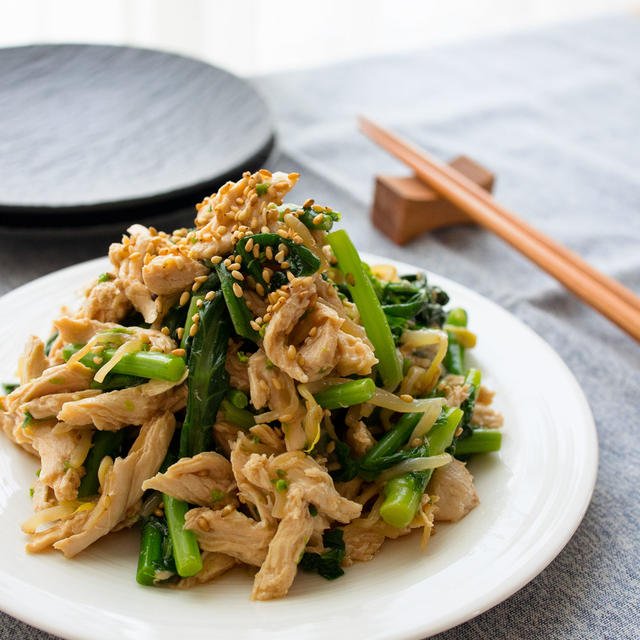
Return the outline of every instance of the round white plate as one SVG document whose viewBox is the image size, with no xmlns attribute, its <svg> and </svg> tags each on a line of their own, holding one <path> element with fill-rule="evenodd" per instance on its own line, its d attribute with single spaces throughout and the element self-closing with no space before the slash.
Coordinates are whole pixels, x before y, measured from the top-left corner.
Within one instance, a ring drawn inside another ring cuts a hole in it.
<svg viewBox="0 0 640 640">
<path fill-rule="evenodd" d="M 238 568 L 214 583 L 188 591 L 142 587 L 135 582 L 138 542 L 138 530 L 109 535 L 71 561 L 54 552 L 31 556 L 24 552 L 25 537 L 18 526 L 31 512 L 29 493 L 38 465 L 37 461 L 4 439 L 0 448 L 0 534 L 3 550 L 0 566 L 0 608 L 28 623 L 67 638 L 158 640 L 206 636 L 275 639 L 375 638 L 396 639 L 423 638 L 467 620 L 507 598 L 537 575 L 563 548 L 581 521 L 591 496 L 597 472 L 597 437 L 589 406 L 570 370 L 544 341 L 506 311 L 455 282 L 433 275 L 430 281 L 445 288 L 453 303 L 469 310 L 471 328 L 479 335 L 472 361 L 484 372 L 483 382 L 498 392 L 494 403 L 506 418 L 501 452 L 479 457 L 468 465 L 475 477 L 481 504 L 465 518 L 452 526 L 439 524 L 425 551 L 420 551 L 420 533 L 387 543 L 374 561 L 349 567 L 341 579 L 329 582 L 317 576 L 299 574 L 286 599 L 268 602 L 250 602 L 251 580 L 246 571 Z M 51 321 L 61 304 L 73 304 L 75 291 L 108 267 L 104 258 L 62 270 L 23 286 L 0 299 L 0 380 L 11 379 L 22 346 L 29 333 L 47 337 Z M 413 267 L 372 256 L 363 257 L 372 263 L 394 263 L 402 273 L 416 271 Z"/>
</svg>

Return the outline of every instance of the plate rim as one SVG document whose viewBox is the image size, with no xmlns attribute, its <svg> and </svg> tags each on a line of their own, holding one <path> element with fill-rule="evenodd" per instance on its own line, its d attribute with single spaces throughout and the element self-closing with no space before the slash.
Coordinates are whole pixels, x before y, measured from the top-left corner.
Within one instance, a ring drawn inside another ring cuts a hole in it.
<svg viewBox="0 0 640 640">
<path fill-rule="evenodd" d="M 492 311 L 507 317 L 527 333 L 529 338 L 562 368 L 567 380 L 571 382 L 575 398 L 581 405 L 586 438 L 591 442 L 587 448 L 590 461 L 581 468 L 590 481 L 582 488 L 580 503 L 571 511 L 570 526 L 564 527 L 560 536 L 554 537 L 554 542 L 518 573 L 507 576 L 500 589 L 494 589 L 490 595 L 483 593 L 477 595 L 473 601 L 477 606 L 457 615 L 450 615 L 438 625 L 427 627 L 424 618 L 408 625 L 405 621 L 403 628 L 391 635 L 383 636 L 392 640 L 419 640 L 453 628 L 470 620 L 504 601 L 534 579 L 556 558 L 572 537 L 582 521 L 592 498 L 598 474 L 599 447 L 596 425 L 587 398 L 570 368 L 551 346 L 531 328 L 516 316 L 488 298 L 464 285 L 430 270 L 421 268 L 405 262 L 362 251 L 360 255 L 366 262 L 392 264 L 401 272 L 420 270 L 424 271 L 445 289 L 450 284 L 476 302 L 489 306 Z M 14 606 L 9 606 L 3 601 L 0 605 L 4 612 L 36 628 L 68 638 L 84 638 L 77 626 L 71 630 L 63 626 L 62 621 L 54 620 L 52 624 L 43 625 L 36 612 L 30 615 L 28 610 L 19 609 L 19 600 L 15 599 Z M 0 297 L 0 304 L 14 297 L 22 296 L 23 291 L 36 283 L 42 284 L 73 272 L 108 263 L 108 258 L 103 256 L 66 267 L 26 283 Z"/>
</svg>

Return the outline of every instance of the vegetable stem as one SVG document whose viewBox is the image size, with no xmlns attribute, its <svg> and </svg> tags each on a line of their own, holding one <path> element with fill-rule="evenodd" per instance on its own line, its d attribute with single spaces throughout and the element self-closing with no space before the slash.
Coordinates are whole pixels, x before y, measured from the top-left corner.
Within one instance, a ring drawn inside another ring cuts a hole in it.
<svg viewBox="0 0 640 640">
<path fill-rule="evenodd" d="M 448 348 L 443 363 L 449 373 L 457 375 L 464 375 L 466 371 L 465 362 L 465 349 L 458 341 L 454 333 L 447 330 L 448 340 Z M 468 322 L 466 310 L 460 308 L 454 308 L 449 311 L 445 323 L 455 326 L 466 327 Z"/>
<path fill-rule="evenodd" d="M 349 407 L 353 405 L 364 403 L 371 399 L 375 393 L 375 384 L 373 380 L 369 378 L 363 378 L 330 387 L 314 395 L 316 402 L 322 407 L 330 410 Z"/>
<path fill-rule="evenodd" d="M 339 266 L 344 274 L 347 285 L 360 314 L 361 321 L 369 338 L 374 346 L 375 354 L 379 361 L 378 368 L 385 388 L 394 389 L 402 379 L 402 364 L 395 346 L 390 327 L 373 287 L 364 269 L 358 253 L 345 230 L 339 230 L 328 234 L 327 239 L 338 261 Z"/>
<path fill-rule="evenodd" d="M 183 358 L 170 354 L 152 351 L 137 351 L 123 356 L 110 372 L 150 379 L 158 379 L 176 382 L 184 375 L 186 366 Z M 112 348 L 106 348 L 99 353 L 90 352 L 80 358 L 80 362 L 85 366 L 93 370 L 97 370 L 110 360 L 116 350 Z M 62 350 L 63 358 L 67 360 L 85 345 L 68 344 Z M 98 356 L 103 359 L 98 363 L 94 362 L 94 358 Z"/>
<path fill-rule="evenodd" d="M 87 456 L 85 463 L 85 474 L 82 479 L 78 491 L 78 497 L 82 498 L 97 494 L 99 486 L 98 472 L 101 462 L 105 456 L 113 456 L 115 452 L 119 449 L 123 440 L 124 432 L 122 429 L 117 431 L 98 431 L 94 434 L 92 446 Z"/>
<path fill-rule="evenodd" d="M 197 540 L 193 531 L 184 529 L 185 521 L 185 515 L 189 508 L 187 503 L 176 499 L 163 493 L 164 510 L 173 548 L 173 554 L 178 574 L 182 577 L 189 577 L 194 575 L 202 569 L 202 562 Z"/>
<path fill-rule="evenodd" d="M 479 428 L 473 430 L 470 436 L 456 442 L 454 452 L 455 456 L 464 456 L 479 453 L 485 453 L 497 451 L 501 448 L 502 432 L 491 429 L 483 429 Z"/>
</svg>

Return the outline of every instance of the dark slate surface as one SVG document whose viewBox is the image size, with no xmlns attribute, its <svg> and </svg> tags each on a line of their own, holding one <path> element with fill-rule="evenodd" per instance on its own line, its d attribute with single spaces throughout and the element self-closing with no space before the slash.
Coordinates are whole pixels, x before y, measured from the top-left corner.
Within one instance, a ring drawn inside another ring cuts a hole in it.
<svg viewBox="0 0 640 640">
<path fill-rule="evenodd" d="M 0 225 L 56 224 L 61 223 L 88 224 L 121 217 L 145 205 L 144 214 L 157 207 L 165 210 L 194 201 L 243 169 L 259 167 L 273 143 L 273 124 L 265 102 L 247 81 L 204 63 L 168 53 L 124 47 L 74 45 L 49 45 L 11 48 L 0 51 Z"/>
</svg>

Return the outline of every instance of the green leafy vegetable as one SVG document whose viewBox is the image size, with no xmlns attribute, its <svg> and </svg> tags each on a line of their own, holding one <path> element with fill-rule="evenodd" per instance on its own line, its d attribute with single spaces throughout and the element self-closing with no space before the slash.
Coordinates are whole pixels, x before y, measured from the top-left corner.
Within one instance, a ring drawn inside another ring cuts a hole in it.
<svg viewBox="0 0 640 640">
<path fill-rule="evenodd" d="M 321 576 L 328 580 L 332 580 L 340 577 L 344 574 L 344 570 L 340 566 L 346 554 L 345 546 L 343 538 L 343 531 L 340 529 L 329 529 L 323 533 L 323 545 L 328 550 L 321 554 L 313 553 L 304 553 L 299 564 L 300 568 L 304 571 L 309 572 L 316 572 Z"/>
</svg>

